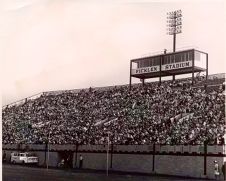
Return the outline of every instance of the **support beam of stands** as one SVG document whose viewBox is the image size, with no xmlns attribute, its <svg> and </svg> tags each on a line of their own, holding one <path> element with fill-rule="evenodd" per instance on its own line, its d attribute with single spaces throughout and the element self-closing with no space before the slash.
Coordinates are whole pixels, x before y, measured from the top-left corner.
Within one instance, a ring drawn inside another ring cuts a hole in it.
<svg viewBox="0 0 226 181">
<path fill-rule="evenodd" d="M 45 145 L 45 153 L 44 162 L 46 167 L 47 163 L 47 158 L 46 160 L 47 154 L 47 148 L 48 150 L 47 146 L 48 146 L 46 142 Z"/>
<path fill-rule="evenodd" d="M 130 61 L 130 76 L 129 89 L 131 90 L 132 76 L 131 78 L 132 68 L 132 61 Z"/>
<path fill-rule="evenodd" d="M 142 79 L 142 85 L 143 87 L 145 83 L 145 79 Z"/>
<path fill-rule="evenodd" d="M 159 84 L 161 84 L 161 80 L 162 72 L 162 67 L 161 69 L 162 65 L 162 61 L 163 57 L 162 55 L 160 58 L 160 67 L 159 80 Z"/>
<path fill-rule="evenodd" d="M 77 166 L 77 162 L 78 154 L 78 148 L 79 144 L 77 142 L 76 144 L 75 157 L 75 166 Z"/>
<path fill-rule="evenodd" d="M 155 170 L 155 150 L 156 152 L 155 146 L 155 142 L 153 145 L 153 153 L 152 166 L 152 172 L 156 171 Z"/>
<path fill-rule="evenodd" d="M 206 81 L 208 78 L 208 54 L 206 52 Z"/>
<path fill-rule="evenodd" d="M 193 56 L 192 63 L 192 85 L 194 85 L 194 56 L 195 56 L 193 51 L 193 55 L 192 58 Z"/>
<path fill-rule="evenodd" d="M 112 168 L 113 160 L 113 150 L 114 152 L 113 148 L 113 144 L 111 144 L 111 155 L 110 164 L 110 168 Z"/>
<path fill-rule="evenodd" d="M 173 75 L 173 81 L 175 81 L 175 75 Z"/>
<path fill-rule="evenodd" d="M 207 142 L 204 142 L 204 175 L 208 174 L 207 173 Z"/>
</svg>

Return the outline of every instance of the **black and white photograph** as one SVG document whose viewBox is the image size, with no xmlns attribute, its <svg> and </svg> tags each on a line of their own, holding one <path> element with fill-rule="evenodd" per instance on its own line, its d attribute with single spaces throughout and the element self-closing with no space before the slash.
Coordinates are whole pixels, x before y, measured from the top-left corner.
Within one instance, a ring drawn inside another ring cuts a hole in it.
<svg viewBox="0 0 226 181">
<path fill-rule="evenodd" d="M 222 0 L 85 0 L 1 0 L 0 5 L 0 15 L 1 109 L 1 180 L 7 181 L 165 181 L 226 180 L 226 133 L 225 110 L 226 38 L 226 1 Z"/>
</svg>

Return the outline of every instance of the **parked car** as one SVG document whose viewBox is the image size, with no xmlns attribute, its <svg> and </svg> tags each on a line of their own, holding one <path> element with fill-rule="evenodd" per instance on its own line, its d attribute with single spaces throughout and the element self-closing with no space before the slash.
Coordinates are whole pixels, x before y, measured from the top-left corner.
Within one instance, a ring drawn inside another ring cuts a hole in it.
<svg viewBox="0 0 226 181">
<path fill-rule="evenodd" d="M 11 157 L 10 162 L 15 164 L 15 163 L 30 164 L 37 164 L 38 162 L 38 157 L 33 154 L 26 152 L 22 153 L 14 152 L 12 154 L 11 152 Z"/>
</svg>

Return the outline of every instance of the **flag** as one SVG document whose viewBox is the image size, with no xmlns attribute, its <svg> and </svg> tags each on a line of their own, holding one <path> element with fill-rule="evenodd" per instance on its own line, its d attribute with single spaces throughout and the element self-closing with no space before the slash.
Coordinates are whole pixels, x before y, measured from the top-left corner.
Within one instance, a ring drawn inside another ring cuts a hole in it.
<svg viewBox="0 0 226 181">
<path fill-rule="evenodd" d="M 132 108 L 133 110 L 135 108 L 136 104 L 136 102 L 134 102 Z"/>
<path fill-rule="evenodd" d="M 113 119 L 109 121 L 104 123 L 105 126 L 109 126 L 110 124 L 111 123 L 117 120 L 118 120 L 118 118 L 114 118 L 116 119 Z"/>
</svg>

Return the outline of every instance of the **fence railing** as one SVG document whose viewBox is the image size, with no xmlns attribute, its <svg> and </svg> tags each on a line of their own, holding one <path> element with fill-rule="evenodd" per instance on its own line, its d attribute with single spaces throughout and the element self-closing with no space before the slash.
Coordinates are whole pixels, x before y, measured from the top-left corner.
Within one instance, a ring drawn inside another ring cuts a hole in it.
<svg viewBox="0 0 226 181">
<path fill-rule="evenodd" d="M 204 145 L 166 145 L 154 144 L 150 144 L 148 145 L 112 145 L 108 148 L 112 149 L 112 151 L 116 152 L 139 153 L 137 152 L 143 153 L 147 152 L 146 153 L 155 151 L 155 153 L 164 154 L 162 153 L 177 154 L 200 154 L 204 153 Z M 107 149 L 107 145 L 81 145 L 71 144 L 61 145 L 53 144 L 49 144 L 49 149 L 52 151 L 73 151 L 77 150 L 79 152 L 105 152 Z M 46 148 L 46 144 L 3 144 L 2 147 L 3 150 L 38 150 L 36 151 L 45 150 Z M 207 154 L 226 154 L 226 145 L 207 145 Z"/>
<path fill-rule="evenodd" d="M 26 102 L 26 101 L 35 99 L 41 96 L 43 93 L 40 93 L 33 95 L 23 99 L 13 102 L 9 104 L 3 106 L 2 108 L 5 109 L 7 106 L 8 108 L 15 105 L 20 105 Z"/>
</svg>

